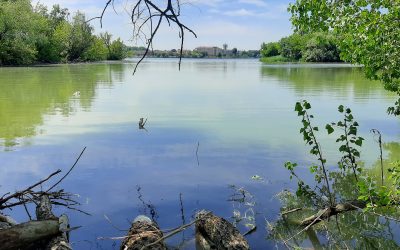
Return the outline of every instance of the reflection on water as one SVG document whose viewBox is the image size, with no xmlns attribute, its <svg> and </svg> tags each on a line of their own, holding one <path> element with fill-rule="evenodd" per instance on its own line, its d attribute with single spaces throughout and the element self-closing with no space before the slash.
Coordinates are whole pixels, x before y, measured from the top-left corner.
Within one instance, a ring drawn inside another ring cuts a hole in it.
<svg viewBox="0 0 400 250">
<path fill-rule="evenodd" d="M 43 124 L 43 116 L 46 114 L 54 115 L 59 114 L 66 117 L 77 112 L 78 108 L 86 112 L 90 112 L 90 108 L 95 97 L 97 86 L 102 84 L 102 87 L 111 87 L 114 81 L 122 82 L 120 73 L 122 70 L 122 64 L 111 64 L 105 65 L 99 64 L 88 66 L 82 65 L 24 68 L 4 68 L 0 69 L 0 106 L 1 110 L 0 115 L 0 137 L 2 140 L 2 145 L 8 150 L 17 145 L 19 140 L 36 135 L 38 126 Z"/>
<path fill-rule="evenodd" d="M 271 249 L 276 241 L 265 239 L 265 220 L 275 221 L 281 207 L 275 195 L 283 189 L 295 188 L 283 166 L 288 159 L 303 165 L 311 162 L 298 132 L 300 125 L 293 108 L 296 101 L 306 98 L 313 104 L 313 112 L 322 124 L 338 120 L 336 110 L 339 103 L 351 107 L 360 125 L 360 133 L 366 140 L 361 154 L 367 158 L 367 166 L 373 165 L 378 158 L 377 147 L 369 131 L 372 127 L 379 129 L 387 143 L 398 140 L 399 123 L 397 118 L 386 116 L 385 111 L 395 98 L 383 90 L 380 84 L 365 80 L 357 68 L 332 65 L 265 66 L 254 60 L 184 60 L 179 72 L 175 60 L 147 60 L 139 69 L 136 75 L 132 76 L 133 68 L 131 63 L 66 65 L 49 67 L 21 68 L 0 68 L 0 140 L 6 152 L 0 152 L 0 193 L 12 191 L 41 178 L 57 168 L 68 169 L 82 147 L 87 145 L 87 150 L 75 169 L 62 184 L 63 189 L 80 195 L 83 210 L 90 212 L 93 216 L 89 217 L 59 208 L 61 212 L 67 212 L 73 224 L 82 228 L 71 234 L 75 249 L 112 248 L 113 242 L 95 240 L 100 236 L 120 236 L 121 232 L 116 231 L 104 218 L 105 213 L 118 228 L 129 228 L 129 223 L 140 213 L 153 214 L 162 229 L 174 228 L 190 220 L 198 209 L 207 209 L 233 221 L 232 215 L 248 213 L 246 224 L 257 223 L 257 231 L 247 236 L 253 249 Z M 252 195 L 251 207 L 226 200 L 233 194 L 228 185 L 242 187 Z M 184 245 L 188 249 L 194 249 L 194 231 L 190 230 L 167 240 L 170 246 Z M 337 144 L 321 132 L 319 136 L 330 165 L 335 165 Z M 385 157 L 395 156 L 398 148 L 385 146 Z M 146 131 L 137 127 L 141 117 L 147 118 Z M 14 211 L 18 220 L 26 220 L 24 211 Z M 265 182 L 257 182 L 251 176 L 262 176 Z M 307 179 L 308 170 L 304 168 L 302 174 Z M 249 229 L 243 225 L 243 232 Z M 78 91 L 80 95 L 72 95 Z"/>
</svg>

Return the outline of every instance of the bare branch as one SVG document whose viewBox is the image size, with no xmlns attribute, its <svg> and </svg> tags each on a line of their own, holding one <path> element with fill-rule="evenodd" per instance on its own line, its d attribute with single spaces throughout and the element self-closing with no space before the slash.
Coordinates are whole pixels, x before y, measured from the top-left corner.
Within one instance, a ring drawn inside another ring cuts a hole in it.
<svg viewBox="0 0 400 250">
<path fill-rule="evenodd" d="M 82 155 L 86 149 L 86 147 L 83 148 L 85 149 L 83 149 L 78 157 L 75 162 L 69 170 L 59 181 L 49 188 L 46 192 L 48 192 L 55 187 L 65 179 L 73 169 L 75 167 Z"/>
<path fill-rule="evenodd" d="M 185 31 L 190 33 L 197 38 L 196 33 L 191 29 L 181 22 L 180 18 L 181 10 L 181 4 L 180 0 L 167 0 L 167 6 L 163 9 L 152 1 L 154 0 L 135 0 L 136 2 L 130 11 L 130 17 L 133 28 L 133 40 L 144 36 L 146 45 L 146 49 L 144 53 L 136 64 L 133 73 L 134 75 L 139 65 L 149 53 L 152 50 L 153 40 L 159 29 L 162 21 L 166 21 L 170 27 L 173 23 L 179 30 L 180 46 L 179 60 L 178 64 L 180 70 L 183 53 L 183 48 L 185 36 Z M 102 21 L 106 10 L 111 4 L 114 8 L 114 0 L 108 0 L 106 3 L 100 16 L 87 20 L 90 21 L 96 19 L 100 19 L 100 23 L 102 28 Z"/>
</svg>

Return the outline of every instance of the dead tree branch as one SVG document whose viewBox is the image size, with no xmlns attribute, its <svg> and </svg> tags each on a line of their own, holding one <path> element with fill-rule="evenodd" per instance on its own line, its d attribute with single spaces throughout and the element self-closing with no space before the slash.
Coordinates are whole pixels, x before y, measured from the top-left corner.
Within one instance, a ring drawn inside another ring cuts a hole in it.
<svg viewBox="0 0 400 250">
<path fill-rule="evenodd" d="M 167 22 L 169 26 L 174 25 L 179 31 L 180 45 L 179 68 L 180 70 L 183 53 L 183 47 L 185 36 L 185 32 L 189 32 L 197 39 L 197 34 L 190 28 L 181 22 L 180 16 L 181 12 L 181 4 L 179 0 L 166 0 L 166 7 L 161 7 L 152 0 L 134 0 L 137 2 L 130 11 L 130 17 L 133 28 L 133 39 L 144 39 L 146 44 L 146 49 L 144 53 L 136 64 L 133 73 L 134 75 L 139 65 L 149 53 L 152 48 L 154 39 L 163 21 Z M 110 5 L 114 6 L 114 0 L 108 0 L 106 3 L 101 15 L 88 20 L 89 21 L 99 18 L 101 27 L 105 11 L 109 8 Z"/>
</svg>

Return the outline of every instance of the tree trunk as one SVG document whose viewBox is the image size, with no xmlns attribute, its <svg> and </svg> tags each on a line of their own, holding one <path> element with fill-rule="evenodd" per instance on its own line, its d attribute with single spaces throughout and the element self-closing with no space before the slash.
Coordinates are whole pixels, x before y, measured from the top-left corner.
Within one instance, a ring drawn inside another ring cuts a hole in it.
<svg viewBox="0 0 400 250">
<path fill-rule="evenodd" d="M 234 250 L 246 250 L 250 249 L 248 244 L 246 240 L 234 226 L 230 223 L 224 219 L 214 215 L 205 211 L 201 211 L 195 216 L 201 219 L 196 222 L 196 233 L 197 242 L 204 249 Z M 209 244 L 204 244 L 205 242 Z"/>
</svg>

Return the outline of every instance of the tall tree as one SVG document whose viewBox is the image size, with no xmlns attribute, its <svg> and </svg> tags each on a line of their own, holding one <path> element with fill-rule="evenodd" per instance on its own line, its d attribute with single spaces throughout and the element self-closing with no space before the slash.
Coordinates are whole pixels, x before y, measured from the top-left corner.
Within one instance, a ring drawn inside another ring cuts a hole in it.
<svg viewBox="0 0 400 250">
<path fill-rule="evenodd" d="M 83 60 L 82 56 L 90 47 L 93 41 L 92 32 L 93 34 L 93 28 L 86 20 L 85 14 L 79 11 L 73 16 L 72 27 L 71 32 L 69 40 L 70 40 L 69 49 L 68 53 L 70 61 L 76 61 Z"/>
<path fill-rule="evenodd" d="M 35 46 L 36 40 L 36 30 L 34 26 L 36 18 L 33 13 L 31 4 L 29 0 L 4 1 L 0 1 L 0 65 L 29 64 L 35 61 L 37 51 Z"/>
</svg>

